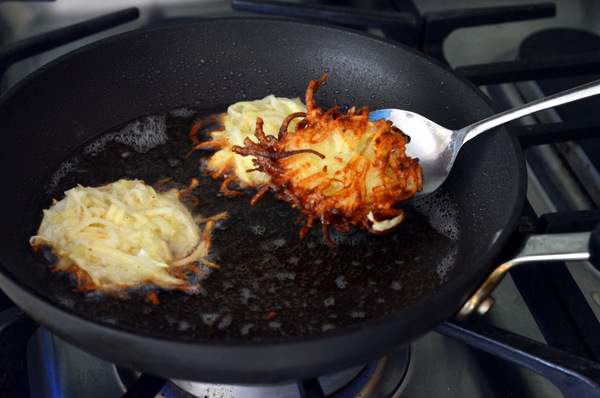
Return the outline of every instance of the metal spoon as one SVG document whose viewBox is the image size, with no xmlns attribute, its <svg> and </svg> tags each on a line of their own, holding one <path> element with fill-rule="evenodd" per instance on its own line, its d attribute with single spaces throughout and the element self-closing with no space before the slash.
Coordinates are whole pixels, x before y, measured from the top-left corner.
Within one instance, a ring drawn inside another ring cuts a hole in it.
<svg viewBox="0 0 600 398">
<path fill-rule="evenodd" d="M 458 130 L 451 130 L 443 127 L 413 112 L 397 109 L 383 109 L 370 112 L 369 116 L 371 120 L 387 119 L 411 137 L 411 141 L 406 147 L 406 154 L 414 158 L 418 158 L 423 172 L 423 190 L 414 197 L 420 197 L 430 194 L 440 187 L 447 177 L 462 146 L 466 142 L 480 134 L 495 127 L 527 115 L 546 109 L 600 94 L 600 79 L 517 107 L 477 122 Z"/>
</svg>

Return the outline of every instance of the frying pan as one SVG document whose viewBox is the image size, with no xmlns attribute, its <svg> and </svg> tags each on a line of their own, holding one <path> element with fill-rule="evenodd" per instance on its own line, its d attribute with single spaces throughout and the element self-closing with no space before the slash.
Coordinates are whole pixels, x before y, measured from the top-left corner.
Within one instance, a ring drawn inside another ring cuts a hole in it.
<svg viewBox="0 0 600 398">
<path fill-rule="evenodd" d="M 300 240 L 293 209 L 267 195 L 251 208 L 249 194 L 231 198 L 218 197 L 218 182 L 203 174 L 198 163 L 202 152 L 185 158 L 192 145 L 186 137 L 193 121 L 237 101 L 262 98 L 269 94 L 302 98 L 309 81 L 328 73 L 329 77 L 315 97 L 321 107 L 367 105 L 373 109 L 394 107 L 412 110 L 453 129 L 493 114 L 492 106 L 479 90 L 438 62 L 401 45 L 352 30 L 289 20 L 254 18 L 233 18 L 172 23 L 116 36 L 75 51 L 38 70 L 7 93 L 0 99 L 0 142 L 4 155 L 0 185 L 0 287 L 13 301 L 45 327 L 72 344 L 124 367 L 171 378 L 233 383 L 270 382 L 313 377 L 373 360 L 405 345 L 452 317 L 492 270 L 494 260 L 516 226 L 525 193 L 524 159 L 514 137 L 501 127 L 469 142 L 460 154 L 452 174 L 438 194 L 406 206 L 407 220 L 390 235 L 374 236 L 358 231 L 332 236 L 340 247 L 334 250 L 324 242 L 317 227 Z M 37 229 L 43 208 L 73 184 L 100 184 L 123 178 L 141 178 L 150 184 L 169 176 L 185 185 L 193 176 L 201 179 L 197 193 L 203 215 L 226 209 L 231 216 L 214 231 L 214 260 L 221 266 L 201 282 L 201 293 L 160 292 L 158 306 L 145 301 L 142 293 L 122 300 L 74 292 L 68 277 L 51 271 L 47 259 L 28 248 L 28 239 Z M 132 126 L 166 124 L 169 138 L 147 146 L 130 143 L 130 137 L 147 137 Z"/>
</svg>

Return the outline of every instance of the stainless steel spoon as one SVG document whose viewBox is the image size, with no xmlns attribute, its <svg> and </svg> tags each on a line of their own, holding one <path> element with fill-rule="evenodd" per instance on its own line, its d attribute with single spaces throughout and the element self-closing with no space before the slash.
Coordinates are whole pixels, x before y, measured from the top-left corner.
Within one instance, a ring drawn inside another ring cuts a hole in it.
<svg viewBox="0 0 600 398">
<path fill-rule="evenodd" d="M 397 109 L 383 109 L 370 112 L 369 116 L 371 120 L 387 119 L 411 137 L 411 141 L 406 148 L 406 154 L 414 158 L 419 158 L 423 173 L 423 190 L 414 197 L 420 197 L 430 194 L 440 187 L 447 177 L 463 144 L 480 134 L 493 128 L 524 116 L 546 109 L 600 94 L 600 79 L 596 81 L 573 88 L 560 93 L 543 98 L 498 114 L 457 130 L 451 130 L 443 127 L 413 112 Z"/>
</svg>

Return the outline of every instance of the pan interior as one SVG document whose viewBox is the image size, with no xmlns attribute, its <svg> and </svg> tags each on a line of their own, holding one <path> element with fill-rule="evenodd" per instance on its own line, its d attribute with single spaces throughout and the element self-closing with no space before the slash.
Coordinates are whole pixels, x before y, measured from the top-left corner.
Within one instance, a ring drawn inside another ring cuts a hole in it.
<svg viewBox="0 0 600 398">
<path fill-rule="evenodd" d="M 213 235 L 210 259 L 221 267 L 210 271 L 200 283 L 200 292 L 193 294 L 177 291 L 159 291 L 160 304 L 154 305 L 144 300 L 145 291 L 132 292 L 127 299 L 110 298 L 102 294 L 73 292 L 73 282 L 69 276 L 51 271 L 51 262 L 25 248 L 26 278 L 34 289 L 66 310 L 96 321 L 140 334 L 194 341 L 207 339 L 257 341 L 268 339 L 311 336 L 332 330 L 339 330 L 394 314 L 428 297 L 446 281 L 462 255 L 459 251 L 459 210 L 450 193 L 443 189 L 435 194 L 412 202 L 406 208 L 406 220 L 389 235 L 377 236 L 356 230 L 343 234 L 332 231 L 332 238 L 339 246 L 336 250 L 325 243 L 317 225 L 302 239 L 298 236 L 299 228 L 295 223 L 300 213 L 268 194 L 252 207 L 249 203 L 254 191 L 231 197 L 223 197 L 219 192 L 220 182 L 203 173 L 200 158 L 209 156 L 211 152 L 197 152 L 187 157 L 193 145 L 188 135 L 191 126 L 198 120 L 223 108 L 202 109 L 179 108 L 160 115 L 149 115 L 129 122 L 94 138 L 69 155 L 52 173 L 41 195 L 31 207 L 40 210 L 28 220 L 25 235 L 32 235 L 40 222 L 41 209 L 49 206 L 51 198 L 61 199 L 64 191 L 77 185 L 98 186 L 123 178 L 143 180 L 152 185 L 168 177 L 179 187 L 186 187 L 194 177 L 201 181 L 195 192 L 200 204 L 192 210 L 207 217 L 227 210 L 229 217 L 218 223 Z"/>
<path fill-rule="evenodd" d="M 78 50 L 40 70 L 0 98 L 0 145 L 5 151 L 0 183 L 3 201 L 0 207 L 0 285 L 14 301 L 48 328 L 74 344 L 129 368 L 185 379 L 203 378 L 221 382 L 284 380 L 311 377 L 347 364 L 365 363 L 411 341 L 452 316 L 489 272 L 493 261 L 515 226 L 524 194 L 524 161 L 514 138 L 499 128 L 466 143 L 442 192 L 424 203 L 415 203 L 407 209 L 407 220 L 391 235 L 377 237 L 359 233 L 334 237 L 342 246 L 336 252 L 324 244 L 317 228 L 303 240 L 298 238 L 297 213 L 271 197 L 263 198 L 254 209 L 247 204 L 251 194 L 225 200 L 216 196 L 219 182 L 203 177 L 200 212 L 211 213 L 225 206 L 232 214 L 228 223 L 221 223 L 215 233 L 214 258 L 222 267 L 203 281 L 200 295 L 161 291 L 158 307 L 144 301 L 143 294 L 124 301 L 73 293 L 70 280 L 50 271 L 46 260 L 34 256 L 26 243 L 40 222 L 42 208 L 77 183 L 96 186 L 124 177 L 142 178 L 151 184 L 166 176 L 186 186 L 191 176 L 202 177 L 197 158 L 183 159 L 192 146 L 187 135 L 195 112 L 212 113 L 238 101 L 262 98 L 269 94 L 287 97 L 302 96 L 308 82 L 328 73 L 327 82 L 319 89 L 317 103 L 325 108 L 338 104 L 343 112 L 350 106 L 409 109 L 450 128 L 459 128 L 493 113 L 483 94 L 436 62 L 400 45 L 345 29 L 276 19 L 237 18 L 176 23 L 122 35 Z M 109 140 L 105 137 L 144 115 L 142 125 L 181 125 L 133 145 L 127 138 L 137 130 Z M 183 130 L 183 139 L 178 144 L 169 133 Z"/>
</svg>

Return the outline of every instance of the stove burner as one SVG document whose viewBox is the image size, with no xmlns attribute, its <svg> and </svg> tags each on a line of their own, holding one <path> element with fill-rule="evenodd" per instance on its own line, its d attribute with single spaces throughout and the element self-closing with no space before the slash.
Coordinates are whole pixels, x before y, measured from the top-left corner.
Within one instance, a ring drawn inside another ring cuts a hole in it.
<svg viewBox="0 0 600 398">
<path fill-rule="evenodd" d="M 240 398 L 274 398 L 317 397 L 329 398 L 372 397 L 390 398 L 397 397 L 407 374 L 410 358 L 410 348 L 402 348 L 379 360 L 365 365 L 339 371 L 313 380 L 267 385 L 242 385 L 220 384 L 174 380 L 167 382 L 161 393 L 173 398 L 208 398 L 217 397 Z M 141 374 L 126 369 L 117 368 L 117 374 L 123 384 L 128 390 Z"/>
<path fill-rule="evenodd" d="M 175 398 L 210 398 L 214 397 L 243 398 L 351 398 L 364 397 L 397 398 L 406 381 L 411 357 L 411 347 L 398 349 L 381 359 L 365 365 L 339 371 L 311 380 L 273 384 L 249 385 L 233 385 L 175 380 L 169 381 L 119 367 L 86 353 L 55 336 L 43 328 L 39 328 L 28 344 L 27 357 L 31 380 L 37 380 L 31 386 L 31 397 L 54 397 L 59 396 L 65 398 L 100 396 L 133 396 L 154 397 L 158 391 L 164 396 Z"/>
</svg>

